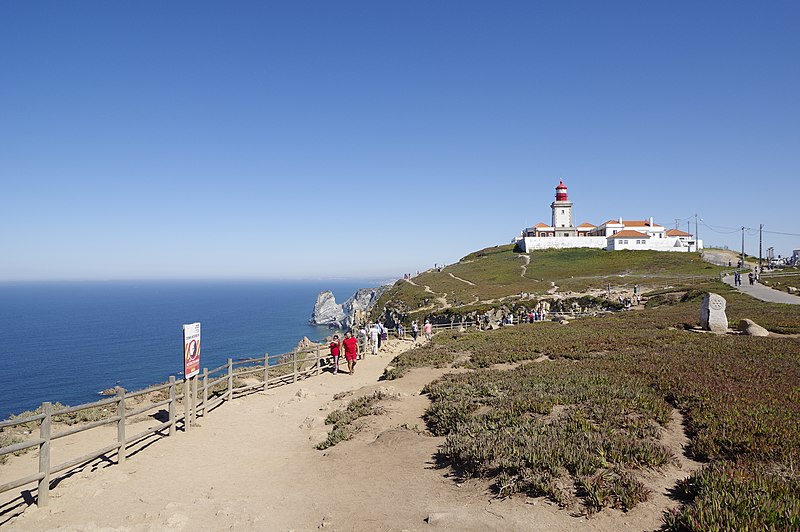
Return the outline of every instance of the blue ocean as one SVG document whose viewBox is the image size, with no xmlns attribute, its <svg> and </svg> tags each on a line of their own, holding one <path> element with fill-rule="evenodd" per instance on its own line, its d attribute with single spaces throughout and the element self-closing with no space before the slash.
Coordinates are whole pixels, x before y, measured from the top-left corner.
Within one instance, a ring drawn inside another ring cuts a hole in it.
<svg viewBox="0 0 800 532">
<path fill-rule="evenodd" d="M 183 367 L 182 342 L 182 324 L 200 321 L 202 328 L 201 367 L 213 368 L 225 363 L 227 358 L 242 358 L 290 352 L 304 336 L 318 341 L 330 333 L 327 328 L 308 325 L 318 292 L 330 289 L 340 303 L 360 288 L 380 285 L 376 280 L 320 281 L 243 281 L 239 282 L 175 281 L 32 283 L 0 283 L 0 414 L 0 418 L 35 408 L 45 401 L 74 405 L 100 399 L 98 392 L 118 385 L 132 391 L 167 380 L 170 374 L 180 378 Z"/>
</svg>

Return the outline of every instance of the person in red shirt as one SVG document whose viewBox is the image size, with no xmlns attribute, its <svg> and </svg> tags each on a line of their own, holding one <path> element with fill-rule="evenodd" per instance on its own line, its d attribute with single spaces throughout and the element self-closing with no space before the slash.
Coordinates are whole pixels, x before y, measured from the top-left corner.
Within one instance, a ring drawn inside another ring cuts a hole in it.
<svg viewBox="0 0 800 532">
<path fill-rule="evenodd" d="M 350 331 L 346 331 L 345 338 L 342 343 L 344 350 L 350 376 L 354 374 L 354 370 L 358 353 L 357 339 L 353 337 Z"/>
<path fill-rule="evenodd" d="M 332 341 L 329 346 L 330 350 L 330 354 L 333 359 L 333 373 L 338 374 L 339 364 L 340 348 L 341 344 L 338 335 L 334 335 Z"/>
</svg>

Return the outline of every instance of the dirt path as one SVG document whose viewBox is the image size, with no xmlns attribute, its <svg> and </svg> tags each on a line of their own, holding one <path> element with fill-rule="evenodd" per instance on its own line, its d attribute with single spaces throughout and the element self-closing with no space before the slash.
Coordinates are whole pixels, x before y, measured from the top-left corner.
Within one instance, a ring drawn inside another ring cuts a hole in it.
<svg viewBox="0 0 800 532">
<path fill-rule="evenodd" d="M 449 272 L 448 271 L 448 275 L 453 278 L 457 280 L 465 283 L 471 286 L 475 286 L 475 283 L 472 282 L 456 276 L 453 274 Z"/>
<path fill-rule="evenodd" d="M 530 256 L 526 254 L 527 255 L 520 255 L 521 260 L 522 259 L 524 263 L 521 267 L 521 277 L 525 277 L 527 270 L 528 267 L 530 263 Z"/>
<path fill-rule="evenodd" d="M 662 509 L 677 504 L 668 497 L 668 488 L 695 466 L 687 462 L 651 476 L 654 498 L 627 513 L 607 509 L 594 519 L 575 517 L 544 500 L 521 496 L 496 500 L 483 480 L 458 481 L 449 468 L 437 464 L 436 453 L 444 439 L 426 435 L 422 416 L 430 400 L 419 393 L 424 385 L 449 370 L 419 369 L 396 381 L 377 381 L 392 356 L 413 346 L 409 341 L 392 340 L 381 354 L 359 362 L 355 376 L 328 374 L 232 401 L 200 421 L 201 427 L 156 442 L 119 465 L 98 464 L 95 471 L 86 470 L 61 482 L 51 492 L 51 504 L 45 508 L 30 507 L 7 525 L 14 530 L 113 530 L 140 531 L 293 530 L 414 531 L 435 529 L 453 531 L 518 530 L 652 530 L 659 527 Z M 357 421 L 359 430 L 352 439 L 322 452 L 313 447 L 327 435 L 324 419 L 330 411 L 379 388 L 395 397 L 382 403 L 389 412 Z M 664 440 L 680 455 L 686 441 L 677 412 Z M 114 431 L 97 429 L 88 445 L 113 440 Z M 25 462 L 35 470 L 36 456 L 13 457 L 14 466 Z"/>
<path fill-rule="evenodd" d="M 437 309 L 441 310 L 452 307 L 446 298 L 446 294 L 440 295 L 432 290 L 429 285 L 421 285 L 424 291 L 434 296 L 435 301 L 441 305 L 439 308 L 435 303 L 433 303 L 415 310 L 415 312 Z M 418 287 L 421 286 L 410 279 L 406 279 L 406 282 Z M 458 279 L 468 283 L 469 281 Z"/>
</svg>

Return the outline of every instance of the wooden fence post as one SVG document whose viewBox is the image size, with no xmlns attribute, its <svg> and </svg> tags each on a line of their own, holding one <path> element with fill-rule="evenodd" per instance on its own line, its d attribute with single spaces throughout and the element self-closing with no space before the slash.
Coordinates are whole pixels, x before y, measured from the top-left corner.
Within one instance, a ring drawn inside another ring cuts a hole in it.
<svg viewBox="0 0 800 532">
<path fill-rule="evenodd" d="M 207 414 L 208 396 L 208 372 L 207 368 L 203 368 L 203 384 L 202 403 L 203 407 L 202 412 L 202 416 L 205 418 Z"/>
<path fill-rule="evenodd" d="M 190 383 L 191 399 L 190 408 L 191 424 L 196 425 L 197 404 L 197 397 L 198 375 L 196 374 L 190 379 Z"/>
<path fill-rule="evenodd" d="M 316 348 L 316 367 L 315 376 L 319 376 L 321 372 L 321 365 L 320 348 L 318 345 Z"/>
<path fill-rule="evenodd" d="M 184 414 L 184 430 L 188 431 L 191 425 L 190 421 L 190 412 L 191 408 L 190 404 L 191 396 L 191 383 L 189 378 L 184 378 L 183 385 Z"/>
<path fill-rule="evenodd" d="M 227 396 L 227 400 L 230 401 L 233 399 L 233 362 L 231 358 L 227 358 L 227 374 L 228 378 L 227 381 L 228 387 Z"/>
<path fill-rule="evenodd" d="M 120 387 L 116 387 L 117 409 L 117 414 L 119 418 L 117 425 L 118 453 L 118 464 L 124 463 L 126 458 L 125 425 L 125 418 L 126 414 L 125 409 L 125 393 L 124 389 Z"/>
<path fill-rule="evenodd" d="M 176 416 L 176 381 L 175 376 L 169 376 L 169 383 L 170 384 L 169 391 L 168 418 L 170 423 L 169 428 L 169 436 L 173 436 L 175 434 Z"/>
<path fill-rule="evenodd" d="M 264 389 L 267 390 L 269 382 L 269 354 L 265 352 L 264 361 L 264 381 L 265 385 Z"/>
<path fill-rule="evenodd" d="M 293 351 L 293 382 L 297 382 L 297 350 Z"/>
<path fill-rule="evenodd" d="M 52 404 L 49 402 L 42 402 L 42 412 L 45 416 L 42 421 L 40 427 L 40 438 L 44 440 L 39 447 L 39 473 L 43 475 L 38 484 L 37 506 L 47 506 L 49 499 L 50 469 L 50 445 L 52 410 Z"/>
</svg>

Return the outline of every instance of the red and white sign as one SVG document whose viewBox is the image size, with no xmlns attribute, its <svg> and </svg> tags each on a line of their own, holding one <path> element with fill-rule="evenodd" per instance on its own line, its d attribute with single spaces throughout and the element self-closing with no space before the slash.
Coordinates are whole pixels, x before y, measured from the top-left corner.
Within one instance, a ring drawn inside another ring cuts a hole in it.
<svg viewBox="0 0 800 532">
<path fill-rule="evenodd" d="M 200 354 L 201 324 L 198 322 L 190 324 L 183 324 L 184 351 L 184 377 L 188 379 L 193 376 L 198 374 L 200 370 Z"/>
</svg>

